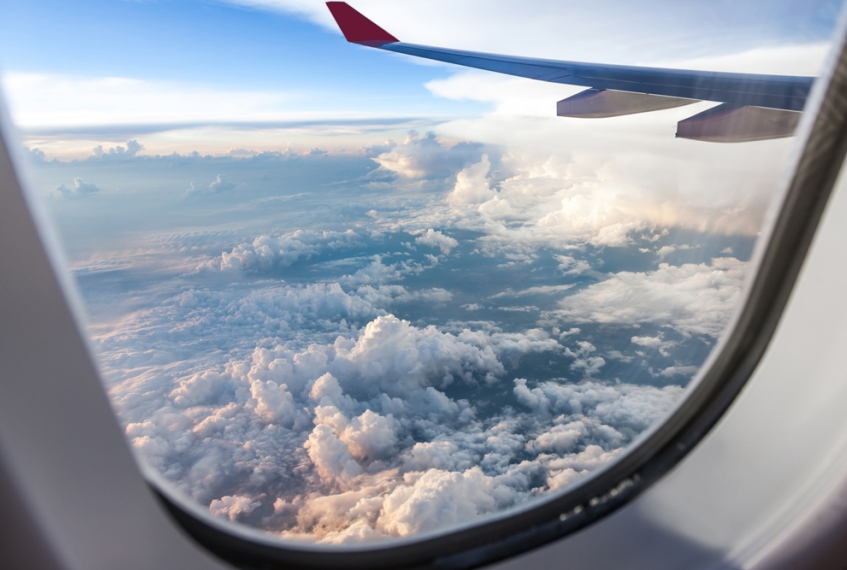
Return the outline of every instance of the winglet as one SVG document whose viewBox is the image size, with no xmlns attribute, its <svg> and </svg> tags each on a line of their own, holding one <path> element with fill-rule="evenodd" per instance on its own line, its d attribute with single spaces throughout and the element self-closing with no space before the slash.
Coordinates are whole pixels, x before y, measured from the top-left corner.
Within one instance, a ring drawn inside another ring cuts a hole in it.
<svg viewBox="0 0 847 570">
<path fill-rule="evenodd" d="M 348 42 L 374 47 L 380 47 L 388 43 L 400 42 L 399 40 L 368 19 L 345 2 L 339 1 L 331 1 L 326 3 L 330 11 Z"/>
</svg>

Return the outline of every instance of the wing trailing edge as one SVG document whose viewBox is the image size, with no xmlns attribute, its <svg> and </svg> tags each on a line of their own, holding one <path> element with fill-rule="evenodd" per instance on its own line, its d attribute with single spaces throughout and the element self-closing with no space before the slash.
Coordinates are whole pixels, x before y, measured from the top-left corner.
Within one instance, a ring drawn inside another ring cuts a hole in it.
<svg viewBox="0 0 847 570">
<path fill-rule="evenodd" d="M 736 106 L 728 104 L 723 104 L 678 122 L 676 137 L 709 142 L 747 142 L 792 136 L 799 122 L 801 112 L 749 106 Z"/>
<path fill-rule="evenodd" d="M 344 2 L 335 1 L 326 3 L 348 42 L 390 51 L 473 68 L 549 82 L 588 87 L 585 91 L 557 103 L 557 115 L 565 117 L 600 118 L 662 110 L 700 101 L 722 103 L 715 108 L 679 122 L 677 137 L 714 142 L 739 142 L 792 136 L 815 78 L 811 77 L 731 73 L 599 64 L 507 56 L 410 44 L 402 42 Z"/>
<path fill-rule="evenodd" d="M 589 89 L 557 102 L 557 116 L 577 118 L 604 118 L 662 110 L 696 103 L 696 100 L 601 89 Z"/>
</svg>

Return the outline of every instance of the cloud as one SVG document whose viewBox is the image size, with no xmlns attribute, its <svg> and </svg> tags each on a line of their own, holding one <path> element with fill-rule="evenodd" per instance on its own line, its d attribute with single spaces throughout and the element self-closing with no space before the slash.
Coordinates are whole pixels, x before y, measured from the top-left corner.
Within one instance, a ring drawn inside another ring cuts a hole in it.
<svg viewBox="0 0 847 570">
<path fill-rule="evenodd" d="M 254 383 L 273 368 L 284 372 L 278 377 L 314 418 L 315 426 L 280 426 L 248 397 L 233 389 L 230 403 L 221 401 L 210 407 L 208 399 L 176 415 L 166 406 L 155 413 L 172 417 L 169 425 L 159 421 L 128 425 L 127 432 L 137 448 L 199 498 L 220 495 L 207 501 L 213 514 L 233 520 L 246 520 L 263 505 L 274 504 L 274 513 L 261 524 L 287 538 L 335 543 L 359 542 L 431 531 L 471 520 L 532 499 L 540 491 L 532 481 L 546 481 L 544 488 L 553 489 L 572 483 L 610 459 L 641 430 L 668 410 L 678 396 L 678 387 L 657 388 L 587 382 L 579 384 L 542 383 L 531 389 L 526 380 L 515 381 L 515 396 L 527 412 L 494 417 L 483 423 L 475 418 L 468 403 L 458 402 L 432 388 L 406 390 L 403 399 L 384 394 L 370 400 L 350 398 L 333 375 L 325 373 L 313 382 L 292 382 L 298 366 L 272 366 L 283 357 L 288 363 L 306 362 L 278 351 L 275 359 L 256 351 L 251 364 L 234 362 L 227 366 L 233 384 Z M 217 458 L 224 448 L 241 457 L 235 472 Z M 309 396 L 299 397 L 295 385 L 305 385 Z M 326 363 L 306 376 L 318 375 Z M 387 408 L 402 414 L 399 420 Z"/>
<path fill-rule="evenodd" d="M 493 140 L 485 129 L 491 127 L 501 133 L 513 128 L 508 121 L 488 116 L 472 120 L 483 130 L 474 135 L 489 142 L 488 150 L 477 160 L 455 171 L 453 181 L 447 181 L 442 204 L 429 203 L 414 213 L 395 220 L 382 214 L 381 222 L 414 231 L 454 228 L 483 234 L 476 239 L 477 251 L 487 256 L 509 256 L 510 262 L 529 261 L 542 249 L 553 249 L 564 275 L 588 274 L 592 269 L 589 261 L 568 251 L 577 248 L 625 248 L 645 242 L 647 251 L 657 250 L 660 261 L 688 244 L 676 244 L 668 237 L 669 227 L 725 235 L 756 236 L 769 198 L 777 183 L 777 175 L 764 166 L 776 154 L 789 151 L 787 141 L 772 141 L 774 148 L 745 148 L 743 153 L 728 153 L 724 147 L 711 144 L 695 162 L 671 137 L 667 143 L 646 135 L 649 142 L 622 142 L 617 150 L 605 145 L 577 150 L 573 148 L 536 148 L 523 140 L 504 153 L 498 150 L 496 173 L 491 162 L 493 144 L 507 144 L 507 140 Z M 566 124 L 519 120 L 529 139 L 537 128 L 542 139 L 555 129 L 565 139 Z M 612 134 L 587 134 L 587 138 L 607 141 Z M 742 172 L 757 171 L 755 178 L 738 175 Z M 697 174 L 709 164 L 709 174 Z M 441 130 L 452 133 L 451 123 Z"/>
<path fill-rule="evenodd" d="M 617 451 L 673 404 L 675 389 L 609 384 L 594 380 L 574 384 L 564 379 L 532 385 L 524 379 L 514 382 L 515 403 L 523 409 L 481 417 L 476 405 L 447 393 L 456 383 L 472 388 L 497 384 L 514 355 L 560 352 L 560 345 L 541 329 L 509 333 L 462 328 L 451 334 L 431 326 L 419 327 L 389 314 L 372 317 L 364 327 L 324 335 L 325 342 L 298 342 L 305 328 L 286 340 L 259 341 L 247 356 L 231 356 L 218 365 L 210 356 L 192 362 L 190 373 L 165 381 L 175 368 L 151 364 L 150 352 L 137 355 L 140 366 L 111 388 L 133 445 L 167 477 L 218 516 L 256 525 L 292 539 L 344 544 L 438 530 L 529 501 L 544 491 L 575 482 L 590 469 L 612 459 Z M 283 332 L 281 322 L 298 323 L 302 314 L 312 323 L 376 311 L 363 299 L 335 284 L 279 287 L 242 296 L 190 290 L 140 317 L 144 328 L 134 329 L 127 320 L 118 335 L 99 339 L 107 363 L 118 357 L 123 370 L 134 360 L 122 347 L 157 346 L 160 336 L 147 337 L 155 327 L 165 327 L 167 337 L 184 338 L 190 323 L 196 323 L 198 336 L 232 335 L 232 326 L 256 326 L 261 331 Z M 594 346 L 584 340 L 565 353 L 590 364 Z"/>
<path fill-rule="evenodd" d="M 661 247 L 656 253 L 659 259 L 663 260 L 670 254 L 677 250 L 676 246 L 671 245 L 667 245 Z"/>
<path fill-rule="evenodd" d="M 558 309 L 550 313 L 549 317 L 568 322 L 581 323 L 593 322 L 598 323 L 638 324 L 651 323 L 671 327 L 685 335 L 698 334 L 716 337 L 722 333 L 739 301 L 747 264 L 734 258 L 714 258 L 710 264 L 686 264 L 679 266 L 660 264 L 659 269 L 651 272 L 619 272 L 602 282 L 593 285 L 561 300 Z"/>
<path fill-rule="evenodd" d="M 494 174 L 482 161 L 466 167 L 457 177 L 453 190 L 447 197 L 448 205 L 457 210 L 455 223 L 488 233 L 490 243 L 533 246 L 586 243 L 599 247 L 625 247 L 636 242 L 636 234 L 673 227 L 727 234 L 757 235 L 770 196 L 781 180 L 782 172 L 770 167 L 775 156 L 789 156 L 791 140 L 779 140 L 732 150 L 723 145 L 702 145 L 694 150 L 668 134 L 676 122 L 705 109 L 685 108 L 597 121 L 555 118 L 551 104 L 568 95 L 557 86 L 470 70 L 427 85 L 435 94 L 459 100 L 466 98 L 497 103 L 493 113 L 450 121 L 438 127 L 439 135 L 446 138 L 470 138 L 491 147 L 508 149 L 498 153 L 498 166 Z M 676 244 L 663 243 L 662 260 Z M 496 222 L 508 216 L 510 224 Z"/>
<path fill-rule="evenodd" d="M 555 256 L 559 263 L 558 268 L 562 271 L 564 275 L 578 275 L 591 270 L 590 264 L 584 260 L 576 260 L 573 256 L 559 255 Z"/>
<path fill-rule="evenodd" d="M 408 291 L 405 287 L 397 285 L 381 285 L 377 287 L 366 285 L 359 287 L 355 290 L 356 295 L 375 306 L 384 307 L 396 304 L 421 303 L 439 304 L 448 302 L 453 299 L 453 294 L 442 288 L 435 288 L 412 291 Z"/>
<path fill-rule="evenodd" d="M 380 526 L 387 534 L 406 536 L 450 526 L 473 519 L 484 513 L 497 510 L 498 501 L 509 504 L 508 498 L 513 498 L 514 491 L 496 483 L 496 479 L 486 476 L 477 466 L 464 472 L 446 472 L 433 469 L 427 471 L 418 477 L 410 478 L 409 484 L 398 485 L 384 500 Z"/>
<path fill-rule="evenodd" d="M 509 297 L 520 297 L 538 295 L 555 295 L 566 291 L 570 289 L 575 285 L 572 284 L 567 284 L 563 285 L 549 285 L 532 287 L 518 291 L 507 290 L 489 297 L 495 299 Z"/>
<path fill-rule="evenodd" d="M 235 189 L 236 185 L 226 179 L 225 175 L 221 174 L 218 174 L 215 179 L 206 187 L 196 187 L 193 181 L 189 184 L 189 187 L 186 192 L 186 195 L 190 196 L 216 194 L 225 193 Z"/>
<path fill-rule="evenodd" d="M 396 263 L 388 264 L 383 264 L 381 255 L 375 255 L 372 259 L 371 263 L 351 274 L 345 275 L 339 279 L 343 284 L 354 286 L 369 286 L 376 285 L 381 292 L 387 290 L 382 288 L 382 284 L 401 280 L 408 275 L 416 275 L 422 273 L 426 268 L 421 264 L 414 262 L 401 261 Z"/>
<path fill-rule="evenodd" d="M 239 496 L 226 496 L 211 502 L 209 509 L 212 515 L 227 518 L 232 521 L 237 520 L 240 516 L 251 513 L 255 509 L 260 506 L 260 502 L 254 501 L 249 497 Z"/>
<path fill-rule="evenodd" d="M 69 188 L 64 184 L 60 184 L 55 190 L 60 196 L 66 199 L 71 199 L 82 198 L 98 192 L 101 190 L 95 185 L 90 183 L 86 183 L 80 178 L 75 178 L 74 181 L 73 188 Z"/>
<path fill-rule="evenodd" d="M 403 144 L 392 144 L 391 149 L 378 155 L 374 159 L 382 168 L 408 178 L 441 178 L 454 175 L 469 163 L 479 161 L 482 154 L 483 145 L 463 142 L 452 146 L 446 146 L 437 139 L 435 133 L 429 132 L 422 136 L 411 130 Z"/>
<path fill-rule="evenodd" d="M 237 186 L 235 184 L 226 180 L 224 175 L 218 174 L 216 178 L 209 186 L 209 190 L 215 193 L 223 192 L 231 190 Z"/>
<path fill-rule="evenodd" d="M 358 234 L 351 230 L 344 232 L 334 232 L 328 231 L 318 232 L 298 230 L 278 237 L 272 237 L 265 235 L 257 237 L 250 243 L 239 244 L 229 252 L 223 252 L 219 258 L 203 263 L 200 268 L 218 269 L 222 271 L 266 271 L 276 267 L 286 267 L 300 259 L 309 258 L 326 249 L 335 250 L 347 248 L 357 244 L 360 238 Z M 217 180 L 210 185 L 210 190 L 218 182 L 229 190 L 235 186 L 224 181 L 220 174 Z"/>
<path fill-rule="evenodd" d="M 111 125 L 179 123 L 183 124 L 201 121 L 217 123 L 231 121 L 303 119 L 286 111 L 285 105 L 294 98 L 292 93 L 268 91 L 250 91 L 235 89 L 222 89 L 203 84 L 149 80 L 126 77 L 84 77 L 56 74 L 11 71 L 3 74 L 3 84 L 10 97 L 10 108 L 17 124 L 29 128 L 93 125 Z M 133 153 L 133 147 L 128 146 L 124 152 Z"/>
<path fill-rule="evenodd" d="M 338 439 L 333 433 L 332 429 L 328 426 L 322 424 L 315 427 L 304 446 L 308 450 L 309 456 L 322 480 L 332 483 L 340 480 L 347 481 L 361 474 L 362 468 L 352 457 L 346 444 Z"/>
<path fill-rule="evenodd" d="M 447 202 L 454 204 L 469 204 L 486 203 L 497 198 L 491 189 L 487 178 L 491 165 L 487 155 L 483 155 L 481 161 L 468 167 L 457 174 L 455 185 L 452 192 L 447 197 Z M 492 212 L 506 208 L 495 203 L 485 209 Z"/>
<path fill-rule="evenodd" d="M 100 144 L 93 149 L 93 156 L 98 159 L 118 159 L 135 157 L 140 151 L 144 149 L 143 145 L 136 140 L 128 140 L 125 147 L 119 145 L 105 149 Z"/>
<path fill-rule="evenodd" d="M 664 339 L 662 334 L 655 337 L 647 336 L 633 336 L 630 341 L 634 344 L 648 348 L 654 349 L 664 356 L 669 356 L 668 349 L 678 343 L 672 341 L 668 341 Z M 681 367 L 688 373 L 694 373 L 699 368 L 695 366 L 693 367 Z"/>
<path fill-rule="evenodd" d="M 430 228 L 421 235 L 416 238 L 415 242 L 422 245 L 439 248 L 444 255 L 449 255 L 452 249 L 458 246 L 458 241 L 450 237 L 445 235 L 441 232 Z"/>
<path fill-rule="evenodd" d="M 596 347 L 588 341 L 579 341 L 577 351 L 572 351 L 569 347 L 565 349 L 565 354 L 575 359 L 569 368 L 574 371 L 581 371 L 585 377 L 590 377 L 598 373 L 601 367 L 605 365 L 605 361 L 602 357 L 590 355 L 596 351 Z"/>
<path fill-rule="evenodd" d="M 367 409 L 363 414 L 352 419 L 342 432 L 341 438 L 348 446 L 353 456 L 363 460 L 383 459 L 394 454 L 398 444 L 395 421 L 392 415 L 383 416 Z"/>
<path fill-rule="evenodd" d="M 725 324 L 744 278 L 745 262 L 731 258 L 706 259 L 706 248 L 691 251 L 705 260 L 674 267 L 636 249 L 676 245 L 673 233 L 628 201 L 641 195 L 604 170 L 606 163 L 528 153 L 489 154 L 491 147 L 461 150 L 433 139 L 410 144 L 414 161 L 445 153 L 455 161 L 424 186 L 409 177 L 370 178 L 369 156 L 390 153 L 400 145 L 352 155 L 293 156 L 285 153 L 254 157 L 138 156 L 119 165 L 181 163 L 192 170 L 176 188 L 185 188 L 188 180 L 256 180 L 267 172 L 279 177 L 320 159 L 321 173 L 349 160 L 356 178 L 336 193 L 333 177 L 317 190 L 327 206 L 316 219 L 310 194 L 287 196 L 229 192 L 234 201 L 220 205 L 223 221 L 204 232 L 195 232 L 196 214 L 173 218 L 188 228 L 162 235 L 158 227 L 114 256 L 81 259 L 75 269 L 104 317 L 92 329 L 102 368 L 131 445 L 174 485 L 217 515 L 291 539 L 343 544 L 434 531 L 543 498 L 549 491 L 570 485 L 613 458 L 676 403 L 700 356 L 684 354 L 690 343 L 709 343 Z M 106 284 L 112 272 L 126 279 L 127 292 L 114 293 Z M 55 168 L 104 167 L 97 157 Z M 648 384 L 671 384 L 662 388 L 616 381 L 615 376 Z M 509 205 L 508 219 L 498 215 L 500 200 Z M 472 313 L 489 320 L 456 320 Z M 709 234 L 720 250 L 725 238 Z M 284 212 L 284 220 L 272 217 L 274 207 Z M 242 223 L 231 212 L 247 212 Z M 254 228 L 267 214 L 273 221 Z M 438 165 L 421 167 L 431 176 Z M 637 353 L 652 348 L 649 360 Z"/>
<path fill-rule="evenodd" d="M 685 376 L 691 376 L 699 370 L 699 366 L 693 366 L 690 365 L 686 366 L 670 366 L 662 370 L 658 374 L 658 376 L 669 378 L 680 375 Z"/>
<path fill-rule="evenodd" d="M 553 382 L 542 382 L 530 390 L 525 379 L 516 379 L 514 391 L 519 401 L 536 413 L 549 417 L 564 414 L 566 419 L 570 416 L 584 418 L 584 427 L 588 430 L 591 441 L 599 443 L 609 438 L 614 441 L 618 438 L 632 438 L 645 429 L 658 417 L 668 411 L 678 399 L 683 389 L 679 386 L 669 386 L 658 388 L 625 384 L 609 385 L 593 381 L 585 381 L 579 384 L 560 384 Z"/>
<path fill-rule="evenodd" d="M 406 322 L 389 315 L 372 320 L 364 329 L 356 342 L 348 348 L 343 345 L 339 346 L 333 364 L 334 373 L 346 389 L 357 392 L 384 393 L 390 396 L 400 396 L 414 390 L 429 386 L 440 387 L 448 386 L 456 377 L 470 381 L 476 372 L 488 380 L 504 372 L 503 366 L 498 360 L 490 339 L 485 335 L 464 331 L 457 336 L 440 332 L 433 326 L 419 329 Z"/>
<path fill-rule="evenodd" d="M 513 215 L 515 212 L 508 200 L 501 198 L 498 196 L 494 196 L 493 198 L 483 203 L 478 207 L 478 211 L 482 214 L 494 218 L 500 218 Z"/>
</svg>

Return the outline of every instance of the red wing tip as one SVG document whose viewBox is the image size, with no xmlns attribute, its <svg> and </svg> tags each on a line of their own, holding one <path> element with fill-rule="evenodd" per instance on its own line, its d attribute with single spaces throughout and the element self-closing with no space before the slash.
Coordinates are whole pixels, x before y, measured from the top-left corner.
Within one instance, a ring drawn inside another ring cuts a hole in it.
<svg viewBox="0 0 847 570">
<path fill-rule="evenodd" d="M 348 42 L 361 44 L 376 47 L 389 43 L 399 42 L 399 40 L 364 16 L 346 3 L 341 1 L 331 1 L 326 3 L 331 13 Z"/>
</svg>

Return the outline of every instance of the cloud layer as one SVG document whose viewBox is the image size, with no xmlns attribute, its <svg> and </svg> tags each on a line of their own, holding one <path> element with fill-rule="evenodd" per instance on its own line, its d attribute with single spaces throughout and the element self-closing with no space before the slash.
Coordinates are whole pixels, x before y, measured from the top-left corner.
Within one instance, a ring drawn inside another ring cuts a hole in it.
<svg viewBox="0 0 847 570">
<path fill-rule="evenodd" d="M 674 187 L 634 188 L 591 162 L 411 133 L 406 139 L 344 153 L 268 153 L 221 157 L 192 155 L 145 156 L 140 142 L 95 151 L 89 159 L 64 163 L 32 153 L 43 178 L 79 179 L 79 193 L 97 179 L 96 200 L 51 200 L 51 206 L 68 229 L 83 215 L 123 228 L 112 240 L 76 241 L 74 270 L 91 309 L 92 333 L 111 396 L 132 445 L 178 489 L 223 519 L 256 527 L 286 539 L 336 544 L 387 539 L 435 531 L 539 500 L 612 460 L 674 405 L 723 330 L 739 298 L 758 214 L 741 198 L 718 193 L 709 200 L 667 203 Z"/>
<path fill-rule="evenodd" d="M 669 410 L 682 392 L 680 386 L 655 387 L 560 379 L 531 384 L 523 377 L 506 384 L 500 354 L 518 344 L 523 354 L 559 350 L 558 344 L 543 333 L 501 336 L 465 330 L 457 335 L 442 333 L 431 327 L 420 329 L 389 314 L 375 319 L 356 335 L 341 335 L 331 344 L 311 344 L 298 351 L 282 344 L 269 349 L 258 348 L 245 360 L 232 359 L 220 368 L 180 377 L 170 392 L 161 391 L 155 411 L 124 410 L 125 417 L 144 416 L 126 425 L 131 442 L 162 472 L 218 516 L 255 524 L 289 538 L 335 543 L 403 536 L 444 528 L 523 503 L 570 484 L 611 459 L 633 438 Z M 484 393 L 491 384 L 510 385 L 518 408 L 484 415 L 468 400 L 449 396 L 445 390 L 458 383 Z M 134 382 L 114 390 L 114 396 L 132 399 L 141 387 Z"/>
</svg>

